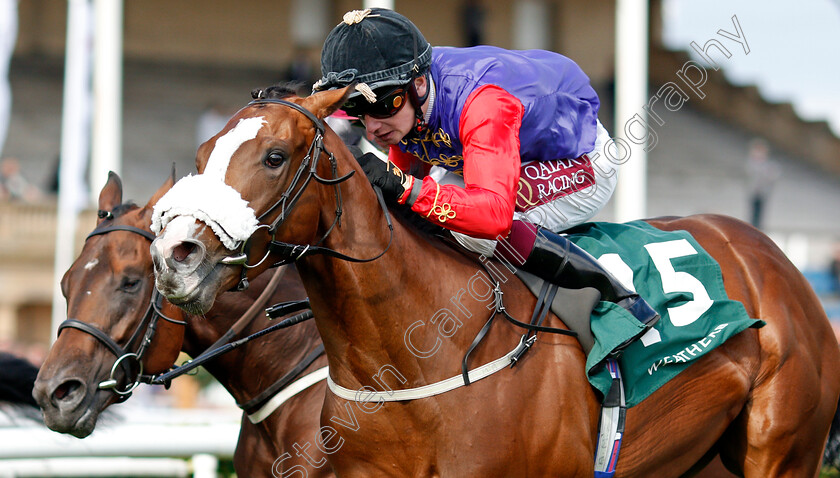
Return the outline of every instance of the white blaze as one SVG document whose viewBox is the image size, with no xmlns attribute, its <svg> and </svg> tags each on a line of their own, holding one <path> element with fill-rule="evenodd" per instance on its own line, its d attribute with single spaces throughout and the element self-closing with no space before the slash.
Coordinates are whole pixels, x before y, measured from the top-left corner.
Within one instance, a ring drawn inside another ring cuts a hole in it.
<svg viewBox="0 0 840 478">
<path fill-rule="evenodd" d="M 189 175 L 179 180 L 154 206 L 152 221 L 152 231 L 158 234 L 176 216 L 187 216 L 207 223 L 228 249 L 235 249 L 239 243 L 248 239 L 259 226 L 255 213 L 237 191 L 223 181 L 233 154 L 247 141 L 254 139 L 261 128 L 266 122 L 263 117 L 242 118 L 237 125 L 217 140 L 208 160 L 204 173 L 199 175 Z M 182 229 L 178 233 L 183 234 L 188 232 Z"/>
<path fill-rule="evenodd" d="M 237 125 L 222 137 L 218 138 L 211 153 L 203 174 L 207 175 L 218 176 L 224 183 L 224 178 L 231 159 L 233 155 L 244 142 L 254 139 L 261 128 L 266 122 L 263 117 L 252 117 L 250 118 L 241 119 Z"/>
</svg>

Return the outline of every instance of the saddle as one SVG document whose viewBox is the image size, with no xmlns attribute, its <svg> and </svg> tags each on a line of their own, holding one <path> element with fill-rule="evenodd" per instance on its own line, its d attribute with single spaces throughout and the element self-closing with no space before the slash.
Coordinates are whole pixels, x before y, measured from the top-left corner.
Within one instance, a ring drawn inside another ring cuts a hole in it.
<svg viewBox="0 0 840 478">
<path fill-rule="evenodd" d="M 554 286 L 558 288 L 550 305 L 551 312 L 561 319 L 566 326 L 575 333 L 586 355 L 592 350 L 595 341 L 590 324 L 591 313 L 600 300 L 600 294 L 595 288 L 570 289 Z M 543 289 L 546 285 L 546 281 L 525 271 L 517 270 L 515 274 L 538 299 Z"/>
</svg>

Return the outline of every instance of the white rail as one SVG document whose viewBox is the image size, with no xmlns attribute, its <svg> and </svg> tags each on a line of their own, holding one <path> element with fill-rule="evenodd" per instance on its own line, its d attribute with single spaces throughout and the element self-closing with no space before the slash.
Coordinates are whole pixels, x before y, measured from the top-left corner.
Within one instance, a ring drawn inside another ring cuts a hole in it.
<svg viewBox="0 0 840 478">
<path fill-rule="evenodd" d="M 94 477 L 99 476 L 134 476 L 201 477 L 216 476 L 218 459 L 232 459 L 239 433 L 241 412 L 227 409 L 183 410 L 131 408 L 119 411 L 126 418 L 120 423 L 113 423 L 114 418 L 107 419 L 88 438 L 80 439 L 51 431 L 39 423 L 20 419 L 5 426 L 0 422 L 0 478 L 40 476 Z"/>
</svg>

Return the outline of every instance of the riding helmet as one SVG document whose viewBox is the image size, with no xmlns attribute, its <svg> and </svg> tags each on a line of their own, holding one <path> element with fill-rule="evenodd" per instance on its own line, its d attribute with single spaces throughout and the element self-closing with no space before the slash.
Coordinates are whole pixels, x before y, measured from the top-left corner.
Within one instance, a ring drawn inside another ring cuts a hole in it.
<svg viewBox="0 0 840 478">
<path fill-rule="evenodd" d="M 345 14 L 342 21 L 330 32 L 324 44 L 321 55 L 322 78 L 313 86 L 313 92 L 345 87 L 352 83 L 365 84 L 372 90 L 385 86 L 405 84 L 425 73 L 431 64 L 432 48 L 417 27 L 407 18 L 389 9 L 372 8 L 352 11 Z"/>
</svg>

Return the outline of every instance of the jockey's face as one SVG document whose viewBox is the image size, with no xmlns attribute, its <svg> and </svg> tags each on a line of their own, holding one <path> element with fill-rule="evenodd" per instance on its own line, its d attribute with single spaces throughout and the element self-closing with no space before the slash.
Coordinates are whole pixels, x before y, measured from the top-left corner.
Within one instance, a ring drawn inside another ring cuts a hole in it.
<svg viewBox="0 0 840 478">
<path fill-rule="evenodd" d="M 402 108 L 393 116 L 379 119 L 366 115 L 361 118 L 365 126 L 367 134 L 369 140 L 376 142 L 379 146 L 384 148 L 389 146 L 398 144 L 412 129 L 414 125 L 415 109 L 409 100 L 409 104 Z M 424 96 L 427 86 L 425 81 L 425 77 L 420 77 L 415 80 L 415 85 L 419 96 Z M 428 101 L 422 105 L 422 111 L 426 110 Z"/>
</svg>

